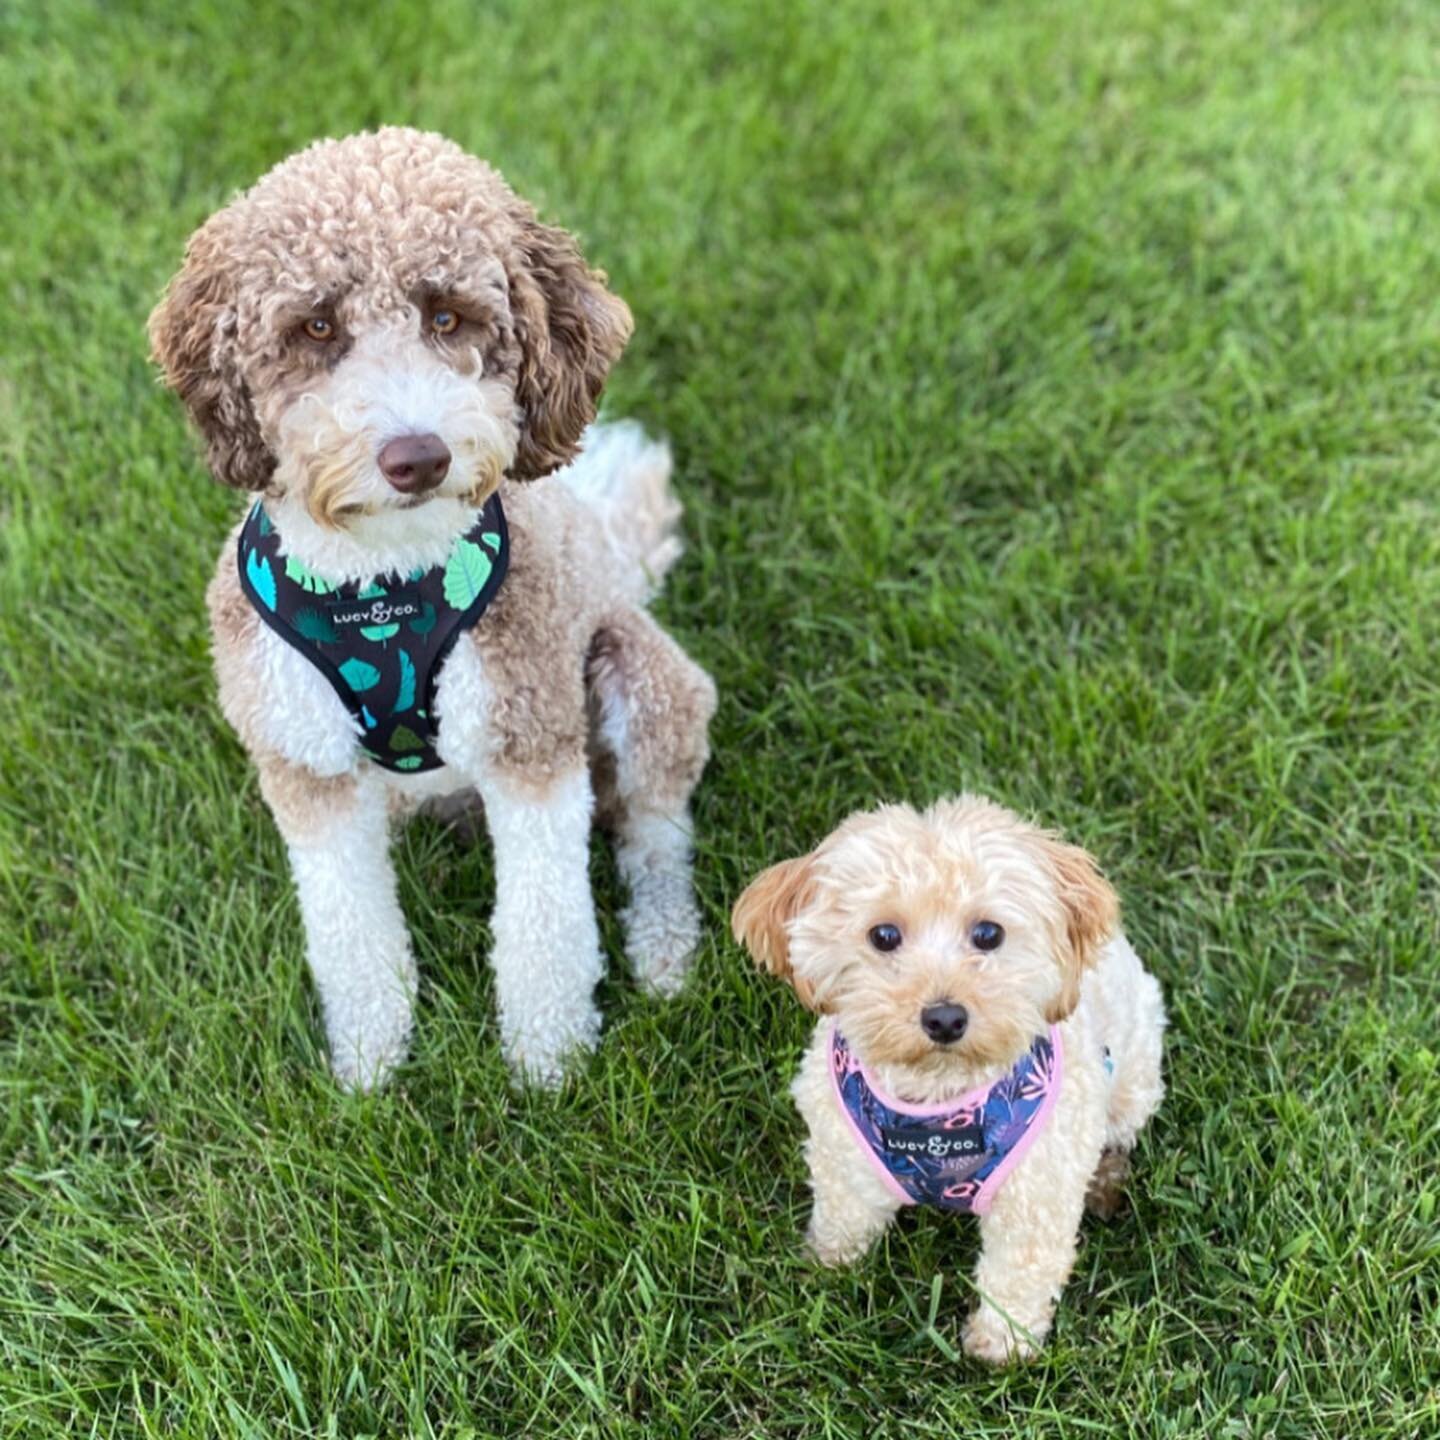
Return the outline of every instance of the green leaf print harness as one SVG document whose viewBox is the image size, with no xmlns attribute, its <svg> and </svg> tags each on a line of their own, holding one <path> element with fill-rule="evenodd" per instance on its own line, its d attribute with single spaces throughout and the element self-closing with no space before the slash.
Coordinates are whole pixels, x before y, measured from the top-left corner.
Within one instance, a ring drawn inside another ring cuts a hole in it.
<svg viewBox="0 0 1440 1440">
<path fill-rule="evenodd" d="M 405 774 L 431 770 L 443 764 L 435 749 L 438 728 L 432 707 L 439 669 L 460 634 L 476 623 L 502 585 L 508 565 L 508 532 L 499 496 L 488 499 L 474 527 L 455 542 L 445 564 L 401 576 L 391 575 L 366 586 L 334 585 L 316 575 L 292 556 L 280 555 L 280 537 L 260 501 L 254 505 L 240 533 L 237 556 L 241 586 L 263 620 L 322 673 L 363 728 L 364 753 L 382 767 Z"/>
</svg>

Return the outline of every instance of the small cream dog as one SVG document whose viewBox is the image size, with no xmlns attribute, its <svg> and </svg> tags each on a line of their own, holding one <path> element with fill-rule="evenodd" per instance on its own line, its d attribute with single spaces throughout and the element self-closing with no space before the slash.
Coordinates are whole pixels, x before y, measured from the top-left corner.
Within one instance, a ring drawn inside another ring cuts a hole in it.
<svg viewBox="0 0 1440 1440">
<path fill-rule="evenodd" d="M 802 1002 L 822 1015 L 791 1091 L 810 1131 L 806 1151 L 814 1197 L 808 1242 L 823 1263 L 836 1265 L 860 1258 L 904 1204 L 922 1203 L 978 1214 L 983 1245 L 975 1280 L 981 1301 L 964 1331 L 966 1353 L 994 1364 L 1034 1354 L 1049 1330 L 1056 1302 L 1072 1268 L 1083 1209 L 1114 1213 L 1137 1136 L 1162 1099 L 1161 1054 L 1165 1019 L 1161 993 L 1120 930 L 1117 898 L 1087 853 L 986 800 L 966 795 L 919 811 L 892 805 L 850 817 L 811 854 L 772 866 L 753 881 L 733 909 L 734 932 L 762 967 L 790 982 Z"/>
</svg>

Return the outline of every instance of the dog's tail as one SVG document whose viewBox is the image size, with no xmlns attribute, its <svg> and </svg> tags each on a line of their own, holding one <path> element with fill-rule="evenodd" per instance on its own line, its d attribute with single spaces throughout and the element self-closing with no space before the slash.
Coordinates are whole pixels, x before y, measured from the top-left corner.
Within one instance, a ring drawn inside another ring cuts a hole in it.
<svg viewBox="0 0 1440 1440">
<path fill-rule="evenodd" d="M 583 435 L 581 454 L 557 476 L 597 518 L 607 543 L 621 562 L 622 573 L 631 580 L 636 598 L 645 602 L 657 592 L 665 575 L 684 550 L 678 528 L 683 506 L 670 488 L 672 460 L 668 443 L 650 438 L 637 421 L 593 423 Z"/>
</svg>

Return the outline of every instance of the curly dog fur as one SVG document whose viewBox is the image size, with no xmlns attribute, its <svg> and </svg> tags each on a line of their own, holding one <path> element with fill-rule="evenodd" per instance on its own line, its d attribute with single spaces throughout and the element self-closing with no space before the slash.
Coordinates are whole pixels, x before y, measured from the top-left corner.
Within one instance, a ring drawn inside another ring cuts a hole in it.
<svg viewBox="0 0 1440 1440">
<path fill-rule="evenodd" d="M 600 389 L 632 330 L 629 311 L 564 231 L 541 223 L 494 170 L 437 135 L 390 128 L 312 146 L 281 164 L 198 229 L 149 326 L 154 355 L 200 431 L 215 477 L 262 496 L 285 551 L 334 584 L 437 564 L 499 486 L 511 532 L 511 570 L 495 601 L 444 662 L 435 704 L 443 769 L 409 777 L 378 769 L 362 756 L 356 723 L 318 671 L 262 624 L 238 585 L 231 534 L 208 593 L 221 706 L 258 768 L 262 792 L 287 843 L 336 1073 L 347 1086 L 374 1085 L 406 1052 L 417 977 L 388 851 L 389 822 L 425 803 L 478 796 L 494 843 L 497 891 L 492 954 L 504 1051 L 519 1075 L 555 1084 L 574 1052 L 594 1045 L 600 1023 L 592 993 L 603 967 L 586 866 L 597 787 L 629 887 L 626 946 L 643 986 L 666 995 L 680 986 L 699 932 L 690 879 L 689 797 L 708 756 L 706 729 L 715 704 L 713 683 L 650 618 L 644 603 L 679 551 L 668 451 L 631 425 L 592 425 Z M 402 493 L 379 465 L 386 442 L 422 434 L 443 440 L 450 468 L 427 494 Z"/>
<path fill-rule="evenodd" d="M 735 933 L 763 968 L 791 983 L 802 1002 L 822 1015 L 791 1091 L 810 1131 L 806 1151 L 814 1197 L 808 1243 L 822 1262 L 837 1265 L 858 1259 L 891 1222 L 901 1203 L 860 1149 L 830 1079 L 831 1026 L 836 1024 L 883 1091 L 917 1104 L 943 1103 L 989 1085 L 1013 1068 L 1036 1035 L 1058 1022 L 1065 1061 L 1054 1110 L 979 1222 L 983 1247 L 975 1277 L 980 1300 L 964 1334 L 966 1352 L 994 1364 L 1034 1354 L 1050 1328 L 1054 1307 L 1073 1265 L 1082 1211 L 1113 1212 L 1130 1150 L 1162 1098 L 1161 1043 L 1165 1020 L 1160 991 L 1119 929 L 1118 901 L 1088 855 L 986 800 L 964 795 L 921 812 L 900 805 L 852 816 L 812 853 L 768 868 L 743 893 L 732 914 Z M 963 1006 L 969 1020 L 959 1038 L 934 1041 L 920 1023 L 923 1008 L 938 1004 Z M 982 920 L 1001 927 L 1000 945 L 983 953 L 973 938 Z M 900 939 L 882 954 L 868 936 L 876 926 L 894 927 Z"/>
</svg>

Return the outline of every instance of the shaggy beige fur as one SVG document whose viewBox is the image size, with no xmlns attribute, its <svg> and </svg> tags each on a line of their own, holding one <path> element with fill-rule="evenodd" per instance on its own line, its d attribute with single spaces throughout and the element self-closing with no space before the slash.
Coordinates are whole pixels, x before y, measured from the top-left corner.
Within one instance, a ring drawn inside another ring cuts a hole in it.
<svg viewBox="0 0 1440 1440">
<path fill-rule="evenodd" d="M 880 1087 L 908 1103 L 941 1103 L 992 1083 L 1015 1065 L 1037 1034 L 1059 1021 L 1064 1058 L 1059 1096 L 1044 1127 L 979 1220 L 983 1244 L 975 1282 L 981 1301 L 964 1332 L 967 1353 L 993 1363 L 1032 1354 L 1048 1332 L 1056 1300 L 1070 1272 L 1087 1191 L 1096 1210 L 1114 1210 L 1128 1152 L 1163 1095 L 1160 1064 L 1164 1016 L 1159 989 L 1119 931 L 1117 899 L 1086 853 L 983 799 L 962 797 L 920 812 L 898 805 L 851 817 L 811 854 L 773 866 L 751 884 L 734 908 L 734 931 L 762 967 L 790 982 L 805 1005 L 824 1014 L 791 1090 L 810 1131 L 806 1149 L 815 1201 L 808 1240 L 821 1261 L 835 1265 L 859 1258 L 894 1217 L 900 1204 L 860 1150 L 830 1081 L 830 1028 L 837 1025 Z M 941 1003 L 964 1005 L 970 1024 L 958 1041 L 936 1044 L 919 1023 L 922 1008 Z M 972 938 L 981 920 L 1004 927 L 1000 947 L 982 953 Z M 897 926 L 901 943 L 884 953 L 869 938 L 876 926 Z M 1103 1063 L 1107 1045 L 1113 1057 L 1113 1076 Z"/>
<path fill-rule="evenodd" d="M 494 960 L 505 1048 L 518 1073 L 553 1084 L 572 1052 L 593 1043 L 598 1023 L 591 994 L 601 964 L 586 871 L 594 766 L 631 891 L 627 945 L 643 984 L 667 994 L 682 980 L 699 930 L 689 879 L 689 796 L 704 764 L 715 689 L 708 678 L 656 625 L 642 605 L 679 550 L 667 452 L 632 427 L 591 427 L 598 395 L 631 330 L 630 313 L 564 231 L 542 224 L 492 169 L 437 135 L 393 128 L 316 145 L 286 161 L 200 227 L 149 326 L 155 355 L 204 438 L 211 471 L 226 484 L 260 492 L 286 552 L 337 585 L 439 563 L 498 485 L 510 524 L 510 571 L 494 602 L 444 662 L 435 704 L 444 769 L 410 777 L 380 771 L 362 756 L 355 722 L 318 673 L 262 624 L 237 582 L 234 533 L 226 541 L 208 594 L 221 706 L 258 767 L 263 794 L 289 847 L 337 1073 L 349 1085 L 375 1084 L 405 1051 L 416 979 L 387 852 L 386 819 L 443 798 L 482 798 L 498 854 Z M 393 438 L 438 435 L 452 458 L 443 480 L 427 494 L 403 492 L 381 472 L 378 453 Z"/>
</svg>

